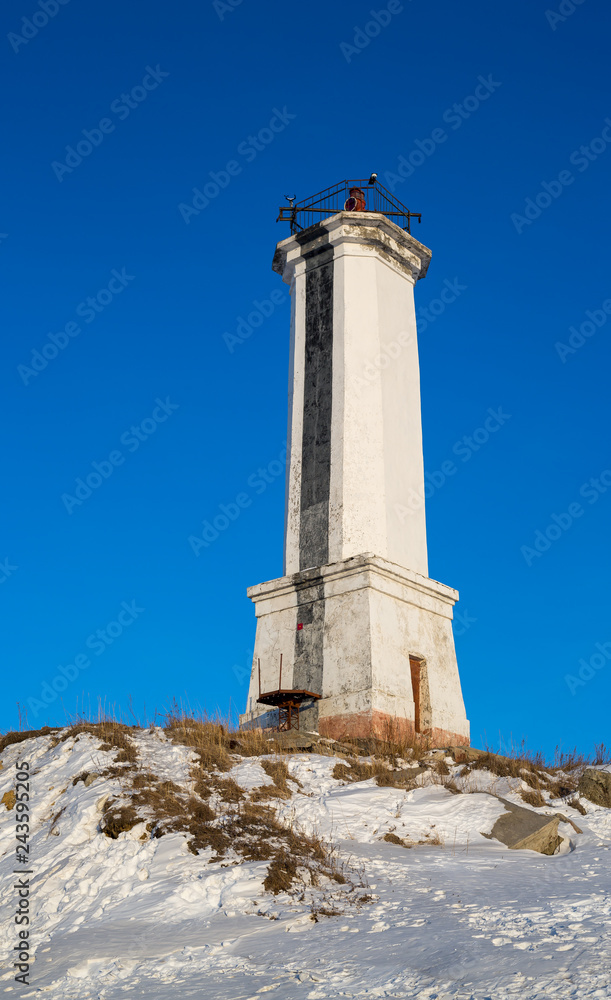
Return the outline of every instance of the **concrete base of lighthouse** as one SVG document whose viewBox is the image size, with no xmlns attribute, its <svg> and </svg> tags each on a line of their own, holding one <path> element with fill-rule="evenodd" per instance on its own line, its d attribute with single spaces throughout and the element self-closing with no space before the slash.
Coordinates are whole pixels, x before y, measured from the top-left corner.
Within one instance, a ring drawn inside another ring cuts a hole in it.
<svg viewBox="0 0 611 1000">
<path fill-rule="evenodd" d="M 246 713 L 239 718 L 242 727 L 277 725 L 274 713 L 256 703 L 259 691 L 258 660 L 261 668 L 261 689 L 265 691 L 278 688 L 280 653 L 283 659 L 281 686 L 319 692 L 321 700 L 305 706 L 301 714 L 301 727 L 332 738 L 377 736 L 381 738 L 419 733 L 433 745 L 469 744 L 469 727 L 464 708 L 451 625 L 453 604 L 459 599 L 456 590 L 367 552 L 340 562 L 306 570 L 250 588 L 248 594 L 255 604 L 257 627 L 253 667 Z M 413 691 L 410 661 L 418 663 L 418 692 Z"/>
</svg>

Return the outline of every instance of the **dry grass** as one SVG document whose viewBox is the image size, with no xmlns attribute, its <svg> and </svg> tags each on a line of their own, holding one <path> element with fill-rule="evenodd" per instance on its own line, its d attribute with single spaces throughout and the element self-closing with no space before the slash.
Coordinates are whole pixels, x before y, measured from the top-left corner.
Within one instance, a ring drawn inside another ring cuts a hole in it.
<svg viewBox="0 0 611 1000">
<path fill-rule="evenodd" d="M 99 749 L 105 751 L 118 751 L 114 759 L 115 763 L 135 764 L 138 758 L 136 749 L 128 734 L 134 731 L 134 727 L 112 720 L 104 720 L 97 723 L 92 723 L 85 721 L 79 721 L 67 727 L 58 740 L 63 742 L 71 738 L 75 738 L 84 733 L 102 741 L 102 744 Z"/>
<path fill-rule="evenodd" d="M 394 768 L 390 766 L 390 761 L 383 759 L 370 761 L 354 760 L 339 762 L 333 768 L 332 776 L 338 780 L 342 780 L 350 783 L 364 781 L 375 777 L 377 786 L 400 788 L 408 790 L 418 787 L 417 779 L 424 773 L 412 768 Z M 446 767 L 446 772 L 439 772 L 436 768 L 431 769 L 430 774 L 440 774 L 442 784 L 444 774 L 450 775 L 450 770 Z"/>
<path fill-rule="evenodd" d="M 390 831 L 383 836 L 382 840 L 397 846 L 409 849 L 419 846 L 444 846 L 444 841 L 437 832 L 426 834 L 424 838 L 418 841 L 413 841 L 408 838 L 400 838 L 394 832 Z"/>
<path fill-rule="evenodd" d="M 587 810 L 583 805 L 578 797 L 576 797 L 566 803 L 577 811 L 582 815 L 587 815 Z"/>
<path fill-rule="evenodd" d="M 0 753 L 2 753 L 8 746 L 18 744 L 26 740 L 52 734 L 60 730 L 46 726 L 38 730 L 20 731 L 21 732 L 11 731 L 7 732 L 5 735 L 0 737 Z"/>
<path fill-rule="evenodd" d="M 544 795 L 551 799 L 562 799 L 574 794 L 577 788 L 579 773 L 586 765 L 586 759 L 574 751 L 568 754 L 562 754 L 557 748 L 553 764 L 546 764 L 541 754 L 528 754 L 522 747 L 511 756 L 498 755 L 488 751 L 464 767 L 461 773 L 462 777 L 473 771 L 483 770 L 500 777 L 520 779 L 529 786 L 530 792 L 526 790 L 521 792 L 522 798 L 529 804 L 538 806 L 547 804 Z"/>
<path fill-rule="evenodd" d="M 342 780 L 348 782 L 358 782 L 367 780 L 388 769 L 386 765 L 381 763 L 373 763 L 356 760 L 337 762 L 333 768 L 332 777 L 338 780 Z"/>
<path fill-rule="evenodd" d="M 552 778 L 548 783 L 545 789 L 551 799 L 564 799 L 569 796 L 573 796 L 577 790 L 578 784 L 578 775 L 565 775 L 559 774 L 556 778 Z"/>
<path fill-rule="evenodd" d="M 129 804 L 122 804 L 121 800 L 112 799 L 107 801 L 103 809 L 102 818 L 100 822 L 100 830 L 112 839 L 117 839 L 121 833 L 128 832 L 135 826 L 142 821 L 142 817 L 138 815 L 133 805 Z"/>
<path fill-rule="evenodd" d="M 411 848 L 413 845 L 400 838 L 395 834 L 391 832 L 387 832 L 383 837 L 383 841 L 390 843 L 397 846 L 401 846 L 407 848 Z"/>
<path fill-rule="evenodd" d="M 197 754 L 201 766 L 204 771 L 217 771 L 226 772 L 230 770 L 233 762 L 226 746 L 226 731 L 224 726 L 207 720 L 202 721 L 184 718 L 170 717 L 165 727 L 165 733 L 173 741 L 191 748 Z"/>
<path fill-rule="evenodd" d="M 262 756 L 278 750 L 277 745 L 270 741 L 270 734 L 258 729 L 233 732 L 227 722 L 205 716 L 197 718 L 180 711 L 176 707 L 164 719 L 164 730 L 167 736 L 175 742 L 192 748 L 197 754 L 204 769 L 223 771 L 229 770 L 233 764 L 231 754 L 236 753 L 243 757 Z"/>
<path fill-rule="evenodd" d="M 291 798 L 294 790 L 289 787 L 288 781 L 293 782 L 296 786 L 301 787 L 301 782 L 290 776 L 286 762 L 280 759 L 274 760 L 266 759 L 261 761 L 261 765 L 266 774 L 273 779 L 273 784 L 261 786 L 253 790 L 251 797 L 254 801 L 272 798 L 287 799 Z"/>
<path fill-rule="evenodd" d="M 61 739 L 87 733 L 103 741 L 100 749 L 117 751 L 115 761 L 119 766 L 107 768 L 102 774 L 120 781 L 120 791 L 104 805 L 99 830 L 114 840 L 144 823 L 142 839 L 161 837 L 169 833 L 184 833 L 193 855 L 209 852 L 213 861 L 229 856 L 238 860 L 263 860 L 269 862 L 265 883 L 270 892 L 301 891 L 326 879 L 331 884 L 341 885 L 347 881 L 335 859 L 334 852 L 317 837 L 307 836 L 280 822 L 273 808 L 260 803 L 261 799 L 289 799 L 298 781 L 290 776 L 286 761 L 280 757 L 261 759 L 261 765 L 274 783 L 248 794 L 227 774 L 236 761 L 236 753 L 246 756 L 269 754 L 272 745 L 262 732 L 233 735 L 223 723 L 174 714 L 166 720 L 165 733 L 172 740 L 193 749 L 198 760 L 192 766 L 191 790 L 185 790 L 172 781 L 163 781 L 151 772 L 139 769 L 137 750 L 130 738 L 131 727 L 107 719 L 99 723 L 79 722 L 68 728 Z M 81 774 L 76 780 L 84 780 L 87 775 Z"/>
<path fill-rule="evenodd" d="M 443 787 L 447 790 L 452 794 L 461 794 L 462 790 L 458 786 L 453 779 L 443 780 Z"/>
<path fill-rule="evenodd" d="M 540 807 L 546 805 L 546 801 L 538 790 L 521 790 L 521 797 L 526 804 L 535 807 Z"/>
<path fill-rule="evenodd" d="M 606 747 L 604 743 L 599 744 L 595 744 L 595 748 L 594 757 L 592 763 L 595 766 L 611 765 L 611 751 Z"/>
<path fill-rule="evenodd" d="M 349 736 L 340 737 L 338 741 L 338 752 L 347 754 L 352 757 L 365 756 L 383 760 L 394 766 L 400 761 L 420 762 L 430 752 L 431 748 L 430 740 L 423 736 L 408 736 L 401 733 L 397 727 L 388 722 L 383 738 L 353 738 Z"/>
</svg>

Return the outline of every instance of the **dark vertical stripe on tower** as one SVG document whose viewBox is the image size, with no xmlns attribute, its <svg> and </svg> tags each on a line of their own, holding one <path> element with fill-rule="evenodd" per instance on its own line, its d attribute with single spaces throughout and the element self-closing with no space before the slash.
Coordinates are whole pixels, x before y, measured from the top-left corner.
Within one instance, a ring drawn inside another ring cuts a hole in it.
<svg viewBox="0 0 611 1000">
<path fill-rule="evenodd" d="M 333 309 L 333 260 L 320 264 L 314 257 L 306 274 L 304 401 L 303 423 L 300 533 L 300 570 L 328 563 L 329 549 L 328 543 L 331 448 Z"/>
<path fill-rule="evenodd" d="M 311 691 L 319 694 L 323 694 L 323 651 L 325 608 L 324 585 L 318 576 L 303 582 L 297 589 L 297 623 L 302 626 L 296 630 L 294 653 L 293 688 Z M 300 727 L 310 731 L 318 731 L 318 703 L 314 702 L 305 704 L 300 712 Z"/>
</svg>

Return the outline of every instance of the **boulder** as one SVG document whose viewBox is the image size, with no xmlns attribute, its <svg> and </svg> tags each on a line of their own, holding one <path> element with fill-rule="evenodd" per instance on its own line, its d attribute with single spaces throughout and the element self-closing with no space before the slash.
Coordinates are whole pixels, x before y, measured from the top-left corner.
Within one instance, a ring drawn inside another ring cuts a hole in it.
<svg viewBox="0 0 611 1000">
<path fill-rule="evenodd" d="M 96 772 L 82 772 L 73 779 L 72 784 L 73 786 L 81 781 L 84 783 L 85 787 L 89 787 L 100 775 Z"/>
<path fill-rule="evenodd" d="M 436 749 L 428 752 L 424 755 L 423 760 L 427 763 L 433 764 L 437 762 L 445 760 L 446 757 L 451 756 L 450 751 L 442 749 Z"/>
<path fill-rule="evenodd" d="M 397 770 L 389 770 L 377 775 L 377 785 L 385 787 L 390 787 L 408 790 L 417 787 L 416 779 L 421 775 L 429 771 L 429 768 L 422 766 L 418 766 Z"/>
<path fill-rule="evenodd" d="M 587 768 L 580 777 L 578 787 L 579 794 L 600 806 L 611 808 L 611 772 L 595 768 Z"/>
<path fill-rule="evenodd" d="M 269 740 L 284 750 L 312 750 L 318 738 L 316 734 L 311 734 L 294 730 L 275 732 Z"/>
<path fill-rule="evenodd" d="M 545 855 L 553 855 L 563 840 L 558 833 L 558 826 L 561 818 L 557 815 L 542 815 L 524 807 L 516 805 L 503 798 L 498 797 L 507 810 L 494 824 L 490 836 L 498 840 L 512 850 L 529 849 Z"/>
<path fill-rule="evenodd" d="M 477 760 L 481 757 L 487 756 L 488 752 L 471 747 L 459 746 L 449 746 L 445 751 L 446 755 L 452 756 L 457 763 L 470 763 Z"/>
</svg>

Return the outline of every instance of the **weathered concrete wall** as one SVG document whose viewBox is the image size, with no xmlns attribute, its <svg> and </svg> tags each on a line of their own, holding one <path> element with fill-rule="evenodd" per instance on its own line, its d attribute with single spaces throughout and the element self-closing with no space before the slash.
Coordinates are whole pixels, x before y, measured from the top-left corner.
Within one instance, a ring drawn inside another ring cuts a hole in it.
<svg viewBox="0 0 611 1000">
<path fill-rule="evenodd" d="M 430 702 L 430 716 L 422 732 L 443 745 L 468 743 L 469 728 L 464 709 L 451 629 L 452 608 L 458 595 L 448 587 L 371 554 L 364 555 L 250 588 L 257 615 L 257 638 L 248 709 L 241 721 L 246 724 L 265 714 L 265 707 L 256 705 L 258 687 L 257 658 L 261 658 L 264 691 L 277 686 L 279 654 L 283 652 L 283 685 L 311 690 L 322 696 L 304 718 L 304 725 L 328 736 L 385 734 L 390 726 L 410 734 L 414 729 L 414 702 L 411 686 L 409 655 L 425 660 Z M 304 650 L 303 660 L 296 665 L 295 651 Z"/>
</svg>

